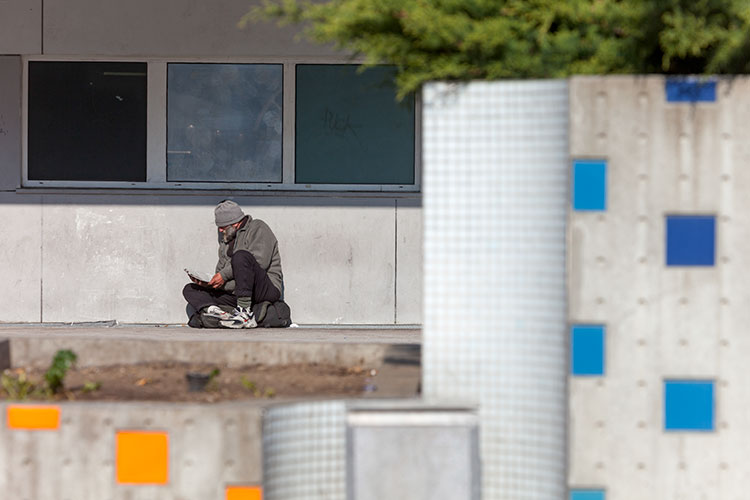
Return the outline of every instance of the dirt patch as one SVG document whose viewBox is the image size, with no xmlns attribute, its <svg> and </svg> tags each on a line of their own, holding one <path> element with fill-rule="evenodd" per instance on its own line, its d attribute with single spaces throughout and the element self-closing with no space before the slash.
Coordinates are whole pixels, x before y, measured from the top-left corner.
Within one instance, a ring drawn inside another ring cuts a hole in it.
<svg viewBox="0 0 750 500">
<path fill-rule="evenodd" d="M 355 366 L 346 368 L 321 364 L 298 364 L 275 366 L 257 365 L 235 368 L 217 365 L 167 362 L 152 362 L 141 364 L 78 368 L 71 369 L 65 378 L 65 389 L 63 393 L 53 396 L 53 399 L 85 401 L 173 401 L 210 402 L 265 398 L 313 396 L 335 396 L 356 397 L 373 388 L 377 378 L 377 371 L 367 367 Z M 186 374 L 190 372 L 208 374 L 218 369 L 219 373 L 212 378 L 204 390 L 199 392 L 189 392 Z M 22 372 L 27 380 L 43 388 L 44 370 L 26 369 L 12 369 L 11 374 L 16 377 Z M 27 399 L 49 399 L 43 394 L 35 394 Z M 0 389 L 0 398 L 8 399 L 8 391 Z"/>
</svg>

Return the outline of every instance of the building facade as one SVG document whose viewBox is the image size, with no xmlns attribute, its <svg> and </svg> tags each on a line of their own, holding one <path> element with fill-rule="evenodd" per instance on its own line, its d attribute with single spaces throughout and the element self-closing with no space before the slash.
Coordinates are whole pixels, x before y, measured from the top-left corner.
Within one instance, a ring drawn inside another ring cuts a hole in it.
<svg viewBox="0 0 750 500">
<path fill-rule="evenodd" d="M 139 2 L 29 2 L 16 0 L 0 4 L 0 209 L 3 221 L 2 271 L 11 285 L 1 293 L 8 306 L 0 312 L 2 322 L 69 322 L 115 320 L 125 323 L 178 323 L 186 321 L 181 288 L 187 281 L 184 266 L 212 271 L 216 260 L 216 232 L 212 220 L 212 206 L 229 197 L 269 224 L 278 236 L 285 278 L 284 295 L 298 324 L 413 324 L 421 322 L 421 217 L 418 104 L 412 97 L 396 103 L 391 68 L 378 67 L 359 75 L 350 56 L 300 41 L 296 30 L 256 22 L 241 30 L 237 23 L 253 4 L 234 0 L 209 3 L 195 1 Z"/>
</svg>

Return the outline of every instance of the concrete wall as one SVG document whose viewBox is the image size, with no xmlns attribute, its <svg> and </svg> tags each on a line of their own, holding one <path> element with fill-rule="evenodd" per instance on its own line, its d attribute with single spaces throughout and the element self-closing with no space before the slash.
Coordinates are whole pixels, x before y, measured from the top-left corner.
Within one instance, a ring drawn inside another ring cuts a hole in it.
<svg viewBox="0 0 750 500">
<path fill-rule="evenodd" d="M 147 0 L 123 2 L 108 0 L 93 3 L 85 0 L 3 0 L 0 4 L 0 54 L 23 54 L 127 56 L 248 56 L 317 56 L 334 54 L 330 48 L 306 43 L 294 37 L 300 30 L 291 27 L 279 28 L 273 23 L 252 23 L 245 29 L 237 28 L 238 20 L 258 1 L 218 0 L 209 3 L 198 0 L 162 0 L 157 3 Z"/>
<path fill-rule="evenodd" d="M 185 304 L 180 292 L 187 281 L 183 267 L 194 267 L 213 271 L 217 253 L 216 231 L 213 222 L 213 206 L 225 196 L 213 194 L 200 196 L 72 194 L 30 194 L 0 193 L 0 213 L 7 231 L 0 246 L 0 274 L 9 277 L 11 285 L 0 290 L 0 301 L 8 305 L 0 310 L 0 322 L 67 322 L 115 319 L 127 323 L 185 323 Z M 343 196 L 329 195 L 321 196 L 234 196 L 250 215 L 266 221 L 278 237 L 285 279 L 285 295 L 296 322 L 310 324 L 386 324 L 419 322 L 421 301 L 419 207 L 395 207 L 400 200 L 391 197 Z"/>
<path fill-rule="evenodd" d="M 432 499 L 453 492 L 453 498 L 479 499 L 478 481 L 479 467 L 476 413 L 466 408 L 430 407 L 414 401 L 401 402 L 385 400 L 373 403 L 334 401 L 276 403 L 238 402 L 207 405 L 183 403 L 93 403 L 31 404 L 0 403 L 0 489 L 5 499 L 22 500 L 57 498 L 64 500 L 149 500 L 204 500 L 234 498 L 265 498 L 272 500 L 322 500 L 388 498 Z M 255 489 L 255 496 L 229 495 L 228 490 L 242 487 Z M 425 463 L 418 458 L 432 455 Z"/>
<path fill-rule="evenodd" d="M 244 402 L 209 405 L 136 403 L 67 403 L 46 408 L 57 412 L 57 422 L 44 416 L 12 413 L 18 405 L 0 403 L 0 488 L 4 498 L 22 500 L 57 498 L 64 500 L 110 499 L 115 500 L 143 500 L 147 499 L 188 500 L 225 499 L 226 488 L 235 485 L 260 486 L 262 481 L 261 406 Z M 167 437 L 167 452 L 164 461 L 151 456 L 124 457 L 117 444 L 117 434 L 122 431 L 152 432 L 165 433 Z M 118 479 L 129 458 L 139 460 L 146 471 L 166 466 L 167 476 L 164 484 L 122 482 Z M 24 404 L 21 409 L 35 409 Z"/>
<path fill-rule="evenodd" d="M 0 3 L 0 54 L 37 54 L 42 52 L 42 0 L 5 0 Z"/>
<path fill-rule="evenodd" d="M 750 407 L 750 390 L 745 382 L 750 346 L 747 336 L 750 262 L 747 249 L 750 238 L 750 179 L 747 117 L 750 110 L 750 79 L 743 77 L 717 81 L 715 102 L 667 102 L 664 77 L 575 77 L 570 84 L 572 157 L 607 159 L 606 211 L 570 211 L 569 279 L 570 322 L 605 326 L 605 374 L 570 378 L 570 486 L 605 489 L 607 500 L 684 498 L 721 500 L 744 498 L 750 466 L 744 452 L 750 445 L 747 418 Z M 714 215 L 716 222 L 715 265 L 666 267 L 665 219 L 666 215 Z M 708 380 L 714 384 L 713 428 L 699 431 L 665 429 L 665 379 Z"/>
</svg>

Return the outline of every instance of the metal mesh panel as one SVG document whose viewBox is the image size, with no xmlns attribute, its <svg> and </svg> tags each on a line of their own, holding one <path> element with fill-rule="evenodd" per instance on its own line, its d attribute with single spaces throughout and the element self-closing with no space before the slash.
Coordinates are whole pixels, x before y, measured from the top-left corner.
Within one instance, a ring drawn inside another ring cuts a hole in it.
<svg viewBox="0 0 750 500">
<path fill-rule="evenodd" d="M 531 82 L 481 82 L 465 85 L 429 84 L 424 91 L 423 151 L 424 159 L 424 355 L 423 390 L 427 399 L 466 400 L 480 404 L 483 499 L 557 499 L 565 497 L 566 431 L 566 334 L 565 241 L 568 166 L 568 93 L 565 81 L 535 81 Z"/>
<path fill-rule="evenodd" d="M 346 496 L 345 471 L 346 409 L 344 401 L 328 401 L 277 406 L 268 410 L 263 421 L 264 490 L 266 500 L 344 500 Z"/>
</svg>

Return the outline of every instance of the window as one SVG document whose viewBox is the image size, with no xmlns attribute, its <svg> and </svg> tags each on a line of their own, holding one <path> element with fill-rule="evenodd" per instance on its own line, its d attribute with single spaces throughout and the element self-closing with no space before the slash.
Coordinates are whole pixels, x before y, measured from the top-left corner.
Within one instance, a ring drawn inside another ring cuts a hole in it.
<svg viewBox="0 0 750 500">
<path fill-rule="evenodd" d="M 281 65 L 219 64 L 168 64 L 167 119 L 167 181 L 282 182 L 282 114 L 283 71 Z"/>
<path fill-rule="evenodd" d="M 393 67 L 379 66 L 359 72 L 357 64 L 309 64 L 302 60 L 262 61 L 235 60 L 215 62 L 152 59 L 141 61 L 64 61 L 36 55 L 25 67 L 24 186 L 189 189 L 399 191 L 419 191 L 417 100 L 411 95 L 397 103 Z"/>
<path fill-rule="evenodd" d="M 716 216 L 690 215 L 667 215 L 666 220 L 666 266 L 715 266 L 716 231 Z"/>
<path fill-rule="evenodd" d="M 30 62 L 28 72 L 28 180 L 93 181 L 124 181 L 141 182 L 146 180 L 146 84 L 147 69 L 144 63 L 78 62 Z"/>
<path fill-rule="evenodd" d="M 414 100 L 409 96 L 400 103 L 394 101 L 395 89 L 393 83 L 395 72 L 391 67 L 375 67 L 360 73 L 353 65 L 296 65 L 296 181 L 302 183 L 335 184 L 414 184 Z"/>
<path fill-rule="evenodd" d="M 605 490 L 601 489 L 570 489 L 569 500 L 605 500 Z"/>
<path fill-rule="evenodd" d="M 601 325 L 572 325 L 570 331 L 571 369 L 571 374 L 575 376 L 600 376 L 605 374 L 605 328 Z"/>
<path fill-rule="evenodd" d="M 700 79 L 693 77 L 680 77 L 676 78 L 667 78 L 665 82 L 665 92 L 667 102 L 689 102 L 693 103 L 700 102 L 716 102 L 716 81 L 713 79 Z"/>
<path fill-rule="evenodd" d="M 605 211 L 607 199 L 606 193 L 607 175 L 607 160 L 589 160 L 577 159 L 573 161 L 573 187 L 572 191 L 573 195 L 573 209 L 576 211 Z"/>
<path fill-rule="evenodd" d="M 664 429 L 671 431 L 714 431 L 714 382 L 710 380 L 664 380 Z"/>
</svg>

